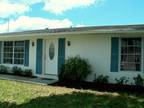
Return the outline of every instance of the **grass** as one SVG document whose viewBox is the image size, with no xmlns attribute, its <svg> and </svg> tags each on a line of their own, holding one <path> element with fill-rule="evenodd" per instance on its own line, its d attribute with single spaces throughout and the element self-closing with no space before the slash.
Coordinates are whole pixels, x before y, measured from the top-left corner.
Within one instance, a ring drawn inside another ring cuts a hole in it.
<svg viewBox="0 0 144 108">
<path fill-rule="evenodd" d="M 116 93 L 105 92 L 101 92 L 89 90 L 83 90 L 73 89 L 62 87 L 45 86 L 41 85 L 29 84 L 12 81 L 4 80 L 0 80 L 0 108 L 144 108 L 144 95 L 140 95 L 124 93 L 120 93 L 114 92 Z"/>
</svg>

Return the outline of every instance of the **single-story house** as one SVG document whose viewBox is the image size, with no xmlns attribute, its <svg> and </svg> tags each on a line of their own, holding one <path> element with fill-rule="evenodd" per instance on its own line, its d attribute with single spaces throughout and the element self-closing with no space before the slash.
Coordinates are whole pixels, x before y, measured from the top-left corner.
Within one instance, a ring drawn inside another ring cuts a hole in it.
<svg viewBox="0 0 144 108">
<path fill-rule="evenodd" d="M 51 29 L 37 30 L 33 30 L 21 32 L 5 33 L 0 34 L 0 63 L 7 66 L 11 67 L 15 66 L 19 66 L 23 68 L 29 68 L 33 70 L 33 75 L 35 76 L 47 78 L 53 78 L 58 79 L 58 71 L 60 67 L 64 62 L 66 58 L 78 55 L 84 58 L 88 59 L 92 67 L 92 73 L 88 76 L 87 81 L 91 81 L 97 76 L 102 74 L 109 76 L 109 80 L 111 83 L 115 83 L 115 78 L 119 78 L 123 76 L 129 77 L 131 82 L 133 82 L 133 78 L 139 74 L 144 78 L 144 25 L 120 25 L 118 26 L 100 26 L 84 27 L 72 28 L 74 27 L 66 28 Z"/>
</svg>

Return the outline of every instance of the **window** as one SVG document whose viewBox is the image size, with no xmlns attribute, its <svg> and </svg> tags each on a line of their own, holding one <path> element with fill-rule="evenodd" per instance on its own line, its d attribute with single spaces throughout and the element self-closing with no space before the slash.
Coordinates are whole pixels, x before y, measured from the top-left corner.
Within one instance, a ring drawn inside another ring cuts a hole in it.
<svg viewBox="0 0 144 108">
<path fill-rule="evenodd" d="M 53 43 L 51 43 L 49 47 L 49 56 L 50 60 L 53 60 L 55 53 L 55 48 Z"/>
<path fill-rule="evenodd" d="M 142 44 L 141 46 L 142 41 L 141 43 L 141 38 L 122 38 L 121 41 L 121 65 L 120 67 L 121 71 L 141 71 L 141 51 L 142 53 L 141 49 L 143 48 L 141 48 Z"/>
<path fill-rule="evenodd" d="M 3 55 L 3 63 L 14 64 L 23 64 L 24 62 L 24 41 L 6 41 L 8 42 L 4 42 L 3 46 L 4 44 Z"/>
</svg>

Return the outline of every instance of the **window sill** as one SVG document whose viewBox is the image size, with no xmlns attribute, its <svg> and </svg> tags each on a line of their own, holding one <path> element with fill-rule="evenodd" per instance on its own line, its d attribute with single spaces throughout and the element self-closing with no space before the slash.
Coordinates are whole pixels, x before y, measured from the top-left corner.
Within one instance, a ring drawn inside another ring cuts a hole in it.
<svg viewBox="0 0 144 108">
<path fill-rule="evenodd" d="M 141 73 L 143 71 L 121 71 L 119 72 L 126 73 Z"/>
<path fill-rule="evenodd" d="M 17 66 L 24 67 L 24 64 L 14 64 L 2 63 L 2 65 L 5 65 L 11 67 Z"/>
</svg>

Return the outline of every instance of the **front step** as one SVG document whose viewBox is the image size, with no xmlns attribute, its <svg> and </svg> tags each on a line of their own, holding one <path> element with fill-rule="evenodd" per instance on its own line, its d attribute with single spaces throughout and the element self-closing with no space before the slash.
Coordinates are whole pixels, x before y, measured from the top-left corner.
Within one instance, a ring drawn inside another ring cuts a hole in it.
<svg viewBox="0 0 144 108">
<path fill-rule="evenodd" d="M 58 80 L 58 76 L 56 75 L 47 74 L 47 75 L 38 76 L 38 77 L 47 79 L 51 79 Z"/>
</svg>

